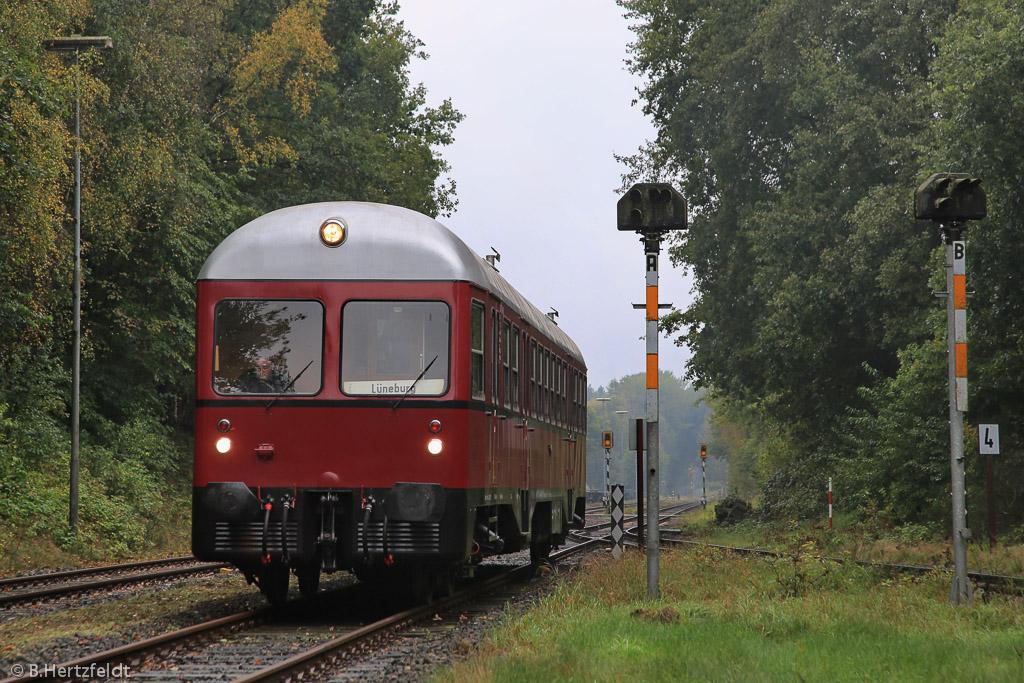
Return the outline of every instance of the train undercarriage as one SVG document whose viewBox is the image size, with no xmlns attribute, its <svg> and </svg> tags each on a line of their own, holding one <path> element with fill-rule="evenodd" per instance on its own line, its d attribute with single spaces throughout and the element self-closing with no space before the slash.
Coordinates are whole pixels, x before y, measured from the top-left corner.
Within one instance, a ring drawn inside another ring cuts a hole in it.
<svg viewBox="0 0 1024 683">
<path fill-rule="evenodd" d="M 251 583 L 256 583 L 272 605 L 286 601 L 291 573 L 295 573 L 301 594 L 312 595 L 318 591 L 321 574 L 344 570 L 354 573 L 360 580 L 382 584 L 391 593 L 399 592 L 412 601 L 421 602 L 450 593 L 456 579 L 488 556 L 530 549 L 531 561 L 538 564 L 563 543 L 571 525 L 582 526 L 584 497 L 575 498 L 572 490 L 444 489 L 440 484 L 398 483 L 389 488 L 340 488 L 250 487 L 240 482 L 223 482 L 195 488 L 193 499 L 193 551 L 197 558 L 234 563 Z"/>
</svg>

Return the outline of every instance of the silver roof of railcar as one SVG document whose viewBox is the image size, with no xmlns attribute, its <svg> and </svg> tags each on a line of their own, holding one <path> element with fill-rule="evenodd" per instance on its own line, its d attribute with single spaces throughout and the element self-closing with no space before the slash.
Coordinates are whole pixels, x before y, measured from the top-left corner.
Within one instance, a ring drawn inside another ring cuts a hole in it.
<svg viewBox="0 0 1024 683">
<path fill-rule="evenodd" d="M 472 282 L 497 295 L 530 324 L 561 346 L 582 363 L 582 354 L 567 334 L 527 300 L 458 237 L 439 222 L 417 212 L 400 207 L 362 202 L 325 202 L 284 208 L 259 217 L 236 230 L 215 249 L 199 272 L 198 280 L 370 280 L 457 281 Z M 326 247 L 319 239 L 319 227 L 328 218 L 341 218 L 348 227 L 348 235 L 341 247 Z"/>
</svg>

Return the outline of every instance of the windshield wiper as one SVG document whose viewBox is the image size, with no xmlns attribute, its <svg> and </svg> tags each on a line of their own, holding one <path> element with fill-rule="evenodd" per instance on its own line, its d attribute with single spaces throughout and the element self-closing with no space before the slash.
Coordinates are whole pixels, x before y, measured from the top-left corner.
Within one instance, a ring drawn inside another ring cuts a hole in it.
<svg viewBox="0 0 1024 683">
<path fill-rule="evenodd" d="M 392 406 L 392 410 L 395 411 L 402 401 L 413 392 L 417 384 L 423 377 L 437 359 L 440 356 L 436 355 L 421 372 L 409 388 Z"/>
<path fill-rule="evenodd" d="M 284 388 L 267 404 L 265 410 L 268 411 L 284 393 L 286 393 L 310 366 L 314 362 L 311 360 Z"/>
</svg>

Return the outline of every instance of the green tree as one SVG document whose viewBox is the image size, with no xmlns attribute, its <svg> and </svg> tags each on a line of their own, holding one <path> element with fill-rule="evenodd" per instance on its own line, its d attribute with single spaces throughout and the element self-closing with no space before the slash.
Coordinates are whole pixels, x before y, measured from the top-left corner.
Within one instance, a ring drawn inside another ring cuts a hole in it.
<svg viewBox="0 0 1024 683">
<path fill-rule="evenodd" d="M 694 352 L 687 376 L 732 407 L 746 432 L 764 440 L 755 472 L 767 506 L 793 514 L 839 463 L 862 452 L 869 439 L 849 440 L 849 411 L 878 411 L 881 394 L 860 391 L 899 373 L 902 350 L 925 344 L 936 336 L 928 314 L 933 302 L 925 284 L 933 270 L 936 238 L 910 216 L 910 193 L 919 180 L 935 121 L 931 95 L 942 37 L 960 2 L 907 2 L 867 5 L 838 0 L 812 6 L 794 1 L 705 3 L 626 0 L 621 3 L 637 27 L 630 66 L 647 80 L 640 93 L 659 133 L 656 141 L 631 159 L 626 184 L 660 170 L 681 181 L 694 213 L 690 228 L 671 249 L 672 258 L 693 270 L 697 299 L 689 309 L 666 316 L 664 327 L 679 331 Z"/>
<path fill-rule="evenodd" d="M 83 492 L 83 533 L 97 533 L 123 512 L 121 497 L 140 519 L 156 520 L 153 501 L 181 503 L 172 486 L 186 486 L 194 353 L 194 279 L 214 245 L 244 222 L 269 210 L 306 202 L 350 199 L 389 202 L 436 215 L 454 208 L 454 189 L 441 154 L 461 116 L 448 102 L 437 108 L 425 107 L 425 88 L 409 83 L 408 66 L 421 46 L 395 18 L 397 4 L 372 0 L 154 0 L 142 4 L 112 0 L 13 1 L 0 10 L 0 384 L 0 498 L 26 488 L 46 491 L 45 502 L 32 509 L 0 506 L 0 527 L 7 518 L 42 516 L 57 521 L 52 505 L 61 499 L 70 364 L 71 162 L 74 141 L 67 128 L 77 88 L 82 98 L 83 228 Z M 114 50 L 85 54 L 78 72 L 69 58 L 41 50 L 41 40 L 73 33 L 112 36 Z M 122 540 L 124 550 L 144 542 L 147 534 L 131 532 Z M 56 526 L 22 526 L 51 535 Z"/>
</svg>

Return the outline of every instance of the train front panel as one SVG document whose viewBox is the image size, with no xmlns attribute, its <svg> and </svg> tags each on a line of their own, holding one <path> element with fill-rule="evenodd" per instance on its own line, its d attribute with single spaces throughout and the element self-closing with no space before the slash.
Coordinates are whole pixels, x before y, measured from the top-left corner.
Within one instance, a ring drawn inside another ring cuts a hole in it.
<svg viewBox="0 0 1024 683">
<path fill-rule="evenodd" d="M 457 399 L 461 377 L 451 330 L 459 323 L 453 283 L 200 282 L 197 328 L 197 396 L 192 549 L 199 558 L 230 561 L 254 571 L 266 563 L 283 562 L 299 567 L 349 568 L 379 562 L 453 563 L 465 558 L 471 550 L 467 495 L 469 460 L 465 403 Z"/>
</svg>

